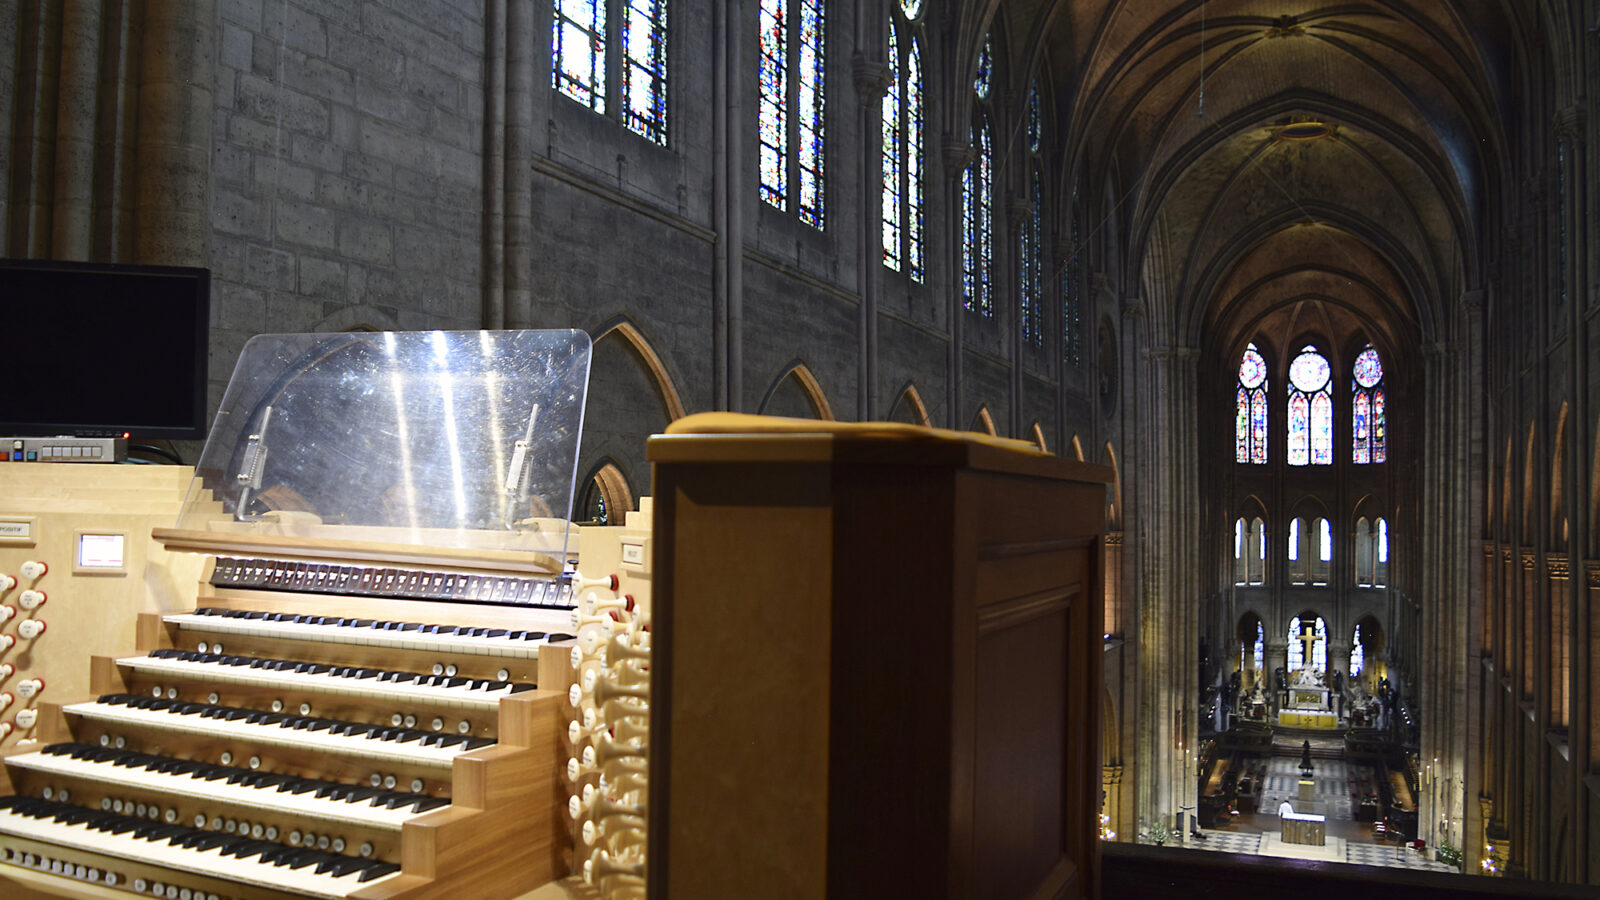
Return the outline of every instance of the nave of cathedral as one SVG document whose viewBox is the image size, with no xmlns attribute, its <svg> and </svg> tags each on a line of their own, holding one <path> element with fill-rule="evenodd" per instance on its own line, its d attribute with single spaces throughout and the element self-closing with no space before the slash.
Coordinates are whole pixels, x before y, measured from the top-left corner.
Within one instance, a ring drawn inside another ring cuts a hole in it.
<svg viewBox="0 0 1600 900">
<path fill-rule="evenodd" d="M 1308 740 L 1373 785 L 1386 814 L 1367 822 L 1356 790 L 1351 828 L 1395 820 L 1415 858 L 1481 876 L 1600 885 L 1600 369 L 1594 347 L 1600 320 L 1600 0 L 983 0 L 663 0 L 605 4 L 567 0 L 170 0 L 0 4 L 0 240 L 6 257 L 195 266 L 211 270 L 210 405 L 214 411 L 245 341 L 260 333 L 575 328 L 594 340 L 573 518 L 619 519 L 652 492 L 646 440 L 689 413 L 717 410 L 843 421 L 893 421 L 1015 438 L 1107 469 L 1101 773 L 1104 831 L 1123 843 L 1226 821 L 1248 795 L 1267 834 L 1264 778 Z M 1239 773 L 1227 802 L 1209 784 L 1221 762 Z"/>
</svg>

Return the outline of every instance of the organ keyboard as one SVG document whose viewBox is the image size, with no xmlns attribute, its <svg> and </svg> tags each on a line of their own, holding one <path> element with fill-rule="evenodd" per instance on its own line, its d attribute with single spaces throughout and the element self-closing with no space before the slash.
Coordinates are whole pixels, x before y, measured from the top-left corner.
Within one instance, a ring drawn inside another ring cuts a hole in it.
<svg viewBox="0 0 1600 900">
<path fill-rule="evenodd" d="M 69 878 L 146 896 L 233 897 L 425 897 L 459 895 L 469 877 L 473 896 L 517 893 L 564 874 L 560 768 L 570 666 L 570 609 L 466 603 L 239 586 L 239 559 L 209 561 L 192 613 L 142 613 L 137 628 L 140 653 L 91 660 L 92 699 L 41 705 L 40 749 L 13 753 L 4 761 L 14 794 L 0 810 L 0 865 L 34 870 L 36 880 Z M 544 596 L 561 597 L 570 591 L 557 575 L 517 576 L 519 582 L 542 580 Z M 475 876 L 499 873 L 500 890 Z"/>
</svg>

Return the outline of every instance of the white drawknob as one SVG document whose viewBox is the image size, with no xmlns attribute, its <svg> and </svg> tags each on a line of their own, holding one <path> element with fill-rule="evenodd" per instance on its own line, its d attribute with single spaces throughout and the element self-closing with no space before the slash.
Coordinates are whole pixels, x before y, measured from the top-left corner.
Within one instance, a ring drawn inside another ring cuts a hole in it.
<svg viewBox="0 0 1600 900">
<path fill-rule="evenodd" d="M 0 605 L 0 623 L 4 623 L 14 616 L 17 612 L 16 608 L 9 605 Z"/>
<path fill-rule="evenodd" d="M 10 590 L 15 587 L 17 583 L 15 578 L 5 573 L 0 573 L 0 593 Z"/>
<path fill-rule="evenodd" d="M 0 663 L 0 679 L 8 678 L 15 673 L 15 666 L 10 663 Z"/>
<path fill-rule="evenodd" d="M 583 577 L 580 572 L 574 582 L 576 590 L 583 590 L 591 588 L 598 588 L 604 590 L 617 591 L 620 582 L 617 575 L 613 574 L 596 578 Z"/>
<path fill-rule="evenodd" d="M 30 700 L 44 689 L 44 682 L 42 679 L 35 678 L 23 680 L 16 685 L 16 694 L 25 700 Z"/>
<path fill-rule="evenodd" d="M 0 722 L 0 738 L 7 736 L 15 729 L 11 722 Z"/>
<path fill-rule="evenodd" d="M 37 720 L 37 710 L 32 708 L 28 708 L 18 712 L 15 717 L 17 726 L 23 730 L 27 730 L 33 728 Z"/>
<path fill-rule="evenodd" d="M 25 578 L 31 580 L 35 580 L 44 575 L 48 571 L 48 567 L 46 563 L 39 561 L 30 560 L 24 562 L 19 569 L 20 574 Z"/>
<path fill-rule="evenodd" d="M 43 620 L 33 619 L 28 619 L 19 624 L 17 631 L 19 636 L 24 639 L 31 640 L 37 637 L 46 630 L 46 624 Z"/>
<path fill-rule="evenodd" d="M 0 692 L 0 710 L 7 708 L 14 702 L 15 698 L 11 692 Z"/>
<path fill-rule="evenodd" d="M 611 678 L 602 677 L 597 679 L 592 691 L 595 703 L 603 708 L 605 704 L 616 701 L 621 698 L 636 699 L 647 709 L 650 693 L 649 685 L 624 685 Z M 623 713 L 636 715 L 644 714 L 644 709 L 636 712 Z"/>
<path fill-rule="evenodd" d="M 0 635 L 0 651 L 4 651 L 9 649 L 15 645 L 17 639 L 13 636 L 8 634 Z"/>
<path fill-rule="evenodd" d="M 32 610 L 44 604 L 47 600 L 47 596 L 44 592 L 33 589 L 29 589 L 23 591 L 19 596 L 18 602 L 22 609 L 27 610 Z"/>
</svg>

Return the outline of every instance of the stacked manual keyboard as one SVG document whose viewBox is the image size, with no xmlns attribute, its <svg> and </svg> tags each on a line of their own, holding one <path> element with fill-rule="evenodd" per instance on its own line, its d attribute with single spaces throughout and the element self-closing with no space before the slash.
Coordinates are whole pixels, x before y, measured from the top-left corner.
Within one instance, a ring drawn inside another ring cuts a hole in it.
<svg viewBox="0 0 1600 900">
<path fill-rule="evenodd" d="M 353 568 L 330 565 L 301 566 L 230 558 L 224 572 L 214 563 L 192 612 L 140 617 L 140 653 L 91 661 L 94 698 L 42 707 L 39 748 L 4 760 L 13 796 L 0 799 L 0 873 L 49 891 L 69 880 L 144 896 L 197 900 L 291 896 L 384 898 L 516 895 L 562 875 L 560 736 L 570 675 L 567 647 L 545 654 L 546 685 L 541 683 L 541 649 L 571 639 L 568 609 L 426 597 L 434 576 L 400 579 L 412 588 L 384 592 L 387 575 L 358 590 L 351 577 L 326 579 L 337 592 L 313 593 L 319 575 Z M 520 598 L 539 577 L 441 575 L 437 592 L 472 594 L 481 585 L 512 585 Z M 540 589 L 540 594 L 563 597 L 564 584 Z"/>
</svg>

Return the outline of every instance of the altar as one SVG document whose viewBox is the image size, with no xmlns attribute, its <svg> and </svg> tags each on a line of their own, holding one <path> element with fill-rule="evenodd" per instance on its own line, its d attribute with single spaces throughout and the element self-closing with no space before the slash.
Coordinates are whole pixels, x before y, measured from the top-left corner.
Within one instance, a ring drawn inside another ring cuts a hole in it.
<svg viewBox="0 0 1600 900">
<path fill-rule="evenodd" d="M 1326 831 L 1325 816 L 1316 814 L 1284 813 L 1280 815 L 1281 825 L 1281 838 L 1284 843 L 1323 846 L 1326 842 Z"/>
<path fill-rule="evenodd" d="M 1290 676 L 1286 689 L 1283 707 L 1278 716 L 1279 724 L 1286 727 L 1308 729 L 1331 730 L 1339 727 L 1339 720 L 1331 701 L 1331 692 L 1320 671 L 1308 666 L 1297 670 Z"/>
</svg>

